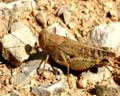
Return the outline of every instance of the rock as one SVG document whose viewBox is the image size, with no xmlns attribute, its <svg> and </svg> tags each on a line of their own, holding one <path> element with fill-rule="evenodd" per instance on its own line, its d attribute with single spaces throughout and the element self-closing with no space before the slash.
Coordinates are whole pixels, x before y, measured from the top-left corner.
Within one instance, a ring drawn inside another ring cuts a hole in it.
<svg viewBox="0 0 120 96">
<path fill-rule="evenodd" d="M 54 78 L 54 74 L 53 73 L 48 71 L 44 71 L 42 75 L 44 77 L 42 78 L 49 79 Z"/>
<path fill-rule="evenodd" d="M 68 25 L 70 29 L 74 29 L 76 27 L 76 23 L 71 21 Z"/>
<path fill-rule="evenodd" d="M 68 25 L 68 27 L 72 29 L 75 28 L 75 25 L 72 21 L 71 23 L 72 19 L 72 7 L 69 6 L 69 5 L 66 5 L 62 6 L 59 10 L 57 15 L 58 15 L 59 17 L 60 15 L 66 25 Z"/>
<path fill-rule="evenodd" d="M 71 90 L 73 89 L 69 90 L 69 92 L 64 92 L 59 96 L 91 96 L 87 91 L 83 89 L 81 89 Z"/>
<path fill-rule="evenodd" d="M 37 9 L 36 4 L 34 0 L 17 0 L 19 1 L 15 1 L 10 3 L 0 3 L 0 12 L 2 12 L 2 10 L 7 9 L 10 11 L 10 15 L 13 16 L 14 19 L 18 19 L 22 18 L 26 16 L 26 14 L 30 14 L 32 12 L 34 14 L 36 14 L 36 7 Z"/>
<path fill-rule="evenodd" d="M 5 38 L 2 38 L 1 43 L 3 48 L 2 52 L 2 56 L 12 64 L 16 66 L 20 65 L 23 61 L 27 60 L 29 56 L 29 51 L 30 53 L 31 47 L 33 47 L 34 46 L 36 41 L 37 41 L 35 37 L 33 35 L 29 28 L 27 26 L 20 22 L 18 22 L 14 23 L 11 27 L 11 34 L 8 34 L 3 37 Z M 18 27 L 19 25 L 19 29 Z"/>
<path fill-rule="evenodd" d="M 48 32 L 54 33 L 58 35 L 65 36 L 66 36 L 67 32 L 65 28 L 63 28 L 60 24 L 56 23 L 53 24 L 47 28 Z"/>
<path fill-rule="evenodd" d="M 58 70 L 56 68 L 54 71 L 50 64 L 47 63 L 46 65 L 45 62 L 43 62 L 45 56 L 46 55 L 42 53 L 44 52 L 37 53 L 33 52 L 35 51 L 33 50 L 29 58 L 29 62 L 28 60 L 27 62 L 23 64 L 19 67 L 13 70 L 13 76 L 11 82 L 12 80 L 12 85 L 15 85 L 21 88 L 27 86 L 27 85 L 32 86 L 44 85 L 45 84 L 49 82 L 52 83 L 50 82 L 54 82 L 57 77 L 55 77 L 54 73 L 56 73 L 54 72 Z M 56 81 L 59 80 L 59 76 L 58 79 Z M 40 73 L 44 72 L 43 73 L 43 74 Z"/>
<path fill-rule="evenodd" d="M 63 15 L 63 13 L 67 11 L 71 11 L 71 9 L 69 5 L 64 5 L 61 7 L 60 8 L 58 11 L 57 16 L 59 16 Z"/>
<path fill-rule="evenodd" d="M 101 81 L 106 81 L 105 83 L 108 83 L 107 81 L 109 81 L 110 81 L 112 77 L 111 78 L 111 74 L 110 71 L 105 67 L 101 67 L 103 68 L 98 68 L 98 72 L 97 73 L 93 73 L 89 71 L 85 72 L 82 72 L 82 73 L 79 80 L 78 85 L 80 87 L 88 88 L 88 89 L 93 87 L 98 83 L 104 83 L 104 82 Z"/>
<path fill-rule="evenodd" d="M 63 93 L 66 89 L 66 84 L 67 84 L 65 80 L 62 80 L 54 84 L 50 85 L 46 85 L 42 86 L 34 87 L 31 88 L 31 92 L 35 95 L 42 96 L 60 96 L 61 93 L 62 95 L 62 91 Z"/>
<path fill-rule="evenodd" d="M 119 86 L 115 87 L 117 86 L 104 85 L 96 85 L 96 95 L 99 96 L 120 96 L 120 87 Z"/>
<path fill-rule="evenodd" d="M 0 7 L 1 5 L 5 5 L 1 7 L 4 8 L 5 8 L 5 7 L 9 9 L 14 9 L 14 5 L 15 6 L 20 10 L 27 11 L 31 10 L 32 12 L 34 8 L 35 9 L 36 8 L 36 4 L 34 0 L 17 0 L 19 1 L 15 1 L 10 3 L 0 3 Z"/>
<path fill-rule="evenodd" d="M 50 26 L 47 28 L 48 32 L 54 33 L 61 36 L 64 36 L 76 41 L 75 37 L 69 32 L 68 33 L 67 29 L 64 28 L 64 27 L 57 23 L 54 23 L 54 24 Z"/>
<path fill-rule="evenodd" d="M 117 6 L 113 4 L 115 3 L 112 2 L 106 2 L 105 4 L 104 2 L 104 7 L 105 5 L 104 10 L 106 14 L 106 17 L 110 18 L 114 20 L 113 18 L 118 17 L 118 15 Z"/>
<path fill-rule="evenodd" d="M 36 7 L 35 2 L 32 0 L 23 0 L 25 1 L 19 0 L 19 1 L 15 1 L 11 3 L 0 3 L 0 10 L 1 20 L 2 18 L 1 26 L 1 30 L 0 30 L 1 32 L 0 37 L 2 37 L 3 37 L 5 33 L 7 35 L 3 38 L 2 38 L 1 43 L 2 47 L 4 47 L 5 50 L 3 50 L 2 55 L 6 60 L 11 61 L 9 62 L 16 66 L 21 64 L 24 60 L 28 59 L 29 56 L 27 52 L 26 51 L 30 51 L 30 47 L 24 44 L 22 44 L 22 43 L 18 37 L 23 37 L 22 40 L 24 37 L 23 35 L 25 34 L 29 36 L 31 33 L 32 35 L 32 33 L 29 28 L 28 28 L 23 24 L 13 24 L 14 22 L 13 21 L 20 19 L 20 17 L 24 18 L 21 16 L 26 16 L 25 14 L 31 13 Z M 12 25 L 13 23 L 12 29 L 11 32 L 13 32 L 13 28 L 14 30 L 15 28 L 14 32 L 16 30 L 23 31 L 23 32 L 16 32 L 12 33 L 18 38 L 16 38 L 13 36 L 9 34 L 8 33 L 9 30 L 11 26 L 11 23 Z M 35 39 L 33 39 L 33 37 L 29 39 L 32 44 L 34 42 Z M 23 43 L 26 43 L 25 39 L 27 40 L 27 36 L 23 41 L 25 42 Z M 14 44 L 18 44 L 17 45 L 15 49 Z M 25 50 L 24 46 L 25 47 L 26 47 L 27 50 Z M 12 48 L 7 48 L 9 47 L 14 47 Z M 29 32 L 25 32 L 26 31 L 24 30 L 28 31 Z M 4 19 L 2 19 L 3 16 Z M 15 35 L 16 33 L 17 35 L 17 36 Z M 13 39 L 14 41 L 14 42 L 12 41 Z M 28 42 L 30 41 L 26 42 L 29 44 Z M 23 48 L 20 48 L 21 46 Z M 19 45 L 20 47 L 18 47 Z M 0 49 L 2 50 L 2 48 Z M 24 26 L 21 26 L 22 25 Z M 25 27 L 25 30 L 24 29 Z M 33 47 L 33 44 L 32 45 Z"/>
<path fill-rule="evenodd" d="M 10 92 L 10 96 L 19 96 L 19 92 L 15 90 L 13 90 Z"/>
<path fill-rule="evenodd" d="M 66 12 L 63 13 L 63 18 L 66 25 L 68 25 L 70 23 L 71 19 L 71 12 L 66 11 Z"/>
<path fill-rule="evenodd" d="M 105 24 L 97 26 L 95 28 L 90 34 L 89 32 L 87 39 L 88 37 L 89 41 L 96 45 L 100 47 L 109 47 L 113 49 L 111 51 L 115 52 L 118 57 L 120 54 L 120 31 L 119 33 L 120 27 L 120 23 L 119 22 L 115 22 L 113 23 Z"/>
<path fill-rule="evenodd" d="M 14 69 L 13 73 L 14 71 L 12 79 L 12 84 L 20 87 L 25 87 L 27 85 L 31 82 L 32 82 L 31 85 L 33 85 L 33 81 L 32 83 L 33 79 L 33 77 L 37 76 L 37 69 L 39 68 L 41 60 L 40 58 L 41 58 L 43 57 L 39 54 L 35 54 L 34 56 L 31 56 L 29 61 L 23 64 L 19 67 L 16 69 Z M 35 83 L 37 83 L 38 82 L 34 82 L 34 83 L 34 85 L 38 85 L 36 84 Z M 39 59 L 35 59 L 38 58 L 39 58 Z M 46 65 L 48 65 L 47 63 Z"/>
<path fill-rule="evenodd" d="M 77 77 L 76 77 L 71 74 L 69 76 L 68 83 L 69 85 L 68 86 L 73 89 L 77 89 L 77 82 L 76 84 L 77 80 Z"/>
</svg>

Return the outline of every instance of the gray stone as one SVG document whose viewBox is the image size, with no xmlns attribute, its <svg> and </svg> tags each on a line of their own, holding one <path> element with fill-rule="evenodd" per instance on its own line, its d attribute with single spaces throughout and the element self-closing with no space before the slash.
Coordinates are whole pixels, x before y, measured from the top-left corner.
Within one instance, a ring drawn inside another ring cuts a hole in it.
<svg viewBox="0 0 120 96">
<path fill-rule="evenodd" d="M 38 13 L 37 12 L 36 9 L 36 7 L 37 9 L 36 4 L 34 0 L 19 0 L 9 3 L 2 3 L 4 2 L 0 3 L 0 13 L 1 13 L 6 9 L 10 10 L 9 11 L 9 13 L 8 13 L 12 18 L 12 19 L 10 17 L 10 21 L 11 20 L 14 18 L 14 19 L 19 20 L 21 19 L 19 18 L 24 18 L 24 17 L 32 12 L 34 14 Z"/>
<path fill-rule="evenodd" d="M 45 71 L 49 72 L 49 71 L 53 72 L 53 70 L 51 66 L 49 65 L 51 64 L 45 64 L 45 62 L 43 62 L 44 58 L 45 58 L 45 54 L 41 53 L 43 52 L 37 53 L 36 54 L 34 49 L 31 53 L 29 60 L 28 62 L 27 60 L 27 62 L 23 64 L 19 67 L 15 69 L 13 69 L 13 73 L 12 73 L 13 75 L 12 80 L 11 80 L 13 85 L 15 85 L 19 87 L 24 87 L 28 85 L 31 86 L 37 85 L 35 86 L 39 85 L 39 81 L 38 83 L 36 79 L 35 79 L 41 72 Z"/>
<path fill-rule="evenodd" d="M 23 12 L 28 11 L 26 12 L 30 11 L 28 12 L 32 11 L 34 11 L 32 10 L 36 8 L 36 4 L 34 0 L 19 0 L 9 3 L 5 3 L 1 2 L 0 5 L 0 9 L 7 8 L 11 10 L 13 10 L 16 5 L 16 9 L 17 7 L 20 13 L 21 10 L 22 12 L 25 11 Z"/>
<path fill-rule="evenodd" d="M 31 46 L 32 48 L 37 40 L 33 35 L 31 31 L 27 26 L 20 22 L 18 22 L 14 23 L 11 27 L 11 34 L 8 34 L 3 37 L 5 38 L 2 38 L 1 43 L 3 48 L 2 52 L 2 56 L 11 63 L 15 65 L 16 66 L 20 65 L 22 62 L 28 59 L 30 50 L 31 50 Z M 16 26 L 20 26 L 19 28 Z"/>
<path fill-rule="evenodd" d="M 105 84 L 112 82 L 110 83 L 114 83 L 112 79 L 112 77 L 110 71 L 105 67 L 101 67 L 103 68 L 98 68 L 98 72 L 96 73 L 90 72 L 89 70 L 86 72 L 82 72 L 81 77 L 80 75 L 79 85 L 78 83 L 79 87 L 90 88 L 94 87 L 97 83 L 107 83 Z M 106 81 L 107 82 L 102 82 L 102 81 Z"/>
<path fill-rule="evenodd" d="M 109 47 L 113 49 L 111 51 L 115 52 L 119 57 L 120 53 L 120 31 L 119 33 L 120 27 L 120 22 L 115 22 L 113 23 L 105 24 L 97 26 L 95 28 L 92 32 L 88 34 L 88 37 L 87 37 L 89 41 L 90 41 L 94 44 L 100 47 Z"/>
<path fill-rule="evenodd" d="M 38 68 L 41 61 L 40 59 L 38 60 L 31 60 L 23 64 L 17 69 L 16 68 L 14 72 L 16 72 L 12 74 L 14 74 L 12 78 L 12 84 L 17 86 L 24 87 L 31 82 L 29 81 L 32 81 L 33 77 L 37 75 L 37 68 Z"/>
<path fill-rule="evenodd" d="M 99 96 L 120 96 L 120 87 L 118 85 L 118 87 L 107 85 L 96 85 L 96 95 Z"/>
<path fill-rule="evenodd" d="M 62 80 L 54 84 L 50 85 L 46 85 L 38 87 L 32 87 L 31 90 L 32 93 L 39 96 L 60 96 L 60 94 L 66 90 L 66 84 L 67 84 L 65 80 Z"/>
</svg>

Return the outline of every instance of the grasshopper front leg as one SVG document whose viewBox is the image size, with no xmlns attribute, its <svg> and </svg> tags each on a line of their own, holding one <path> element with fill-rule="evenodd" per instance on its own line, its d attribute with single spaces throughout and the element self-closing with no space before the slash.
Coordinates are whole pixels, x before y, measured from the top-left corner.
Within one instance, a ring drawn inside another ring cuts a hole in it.
<svg viewBox="0 0 120 96">
<path fill-rule="evenodd" d="M 45 58 L 44 62 L 43 67 L 40 73 L 39 71 L 41 70 L 39 70 L 41 66 L 41 65 L 40 63 L 40 65 L 37 69 L 37 73 L 40 75 L 42 75 L 45 69 L 45 64 L 47 64 L 49 58 L 49 54 L 47 54 L 46 59 Z M 44 61 L 42 60 L 41 64 L 42 63 Z"/>
</svg>

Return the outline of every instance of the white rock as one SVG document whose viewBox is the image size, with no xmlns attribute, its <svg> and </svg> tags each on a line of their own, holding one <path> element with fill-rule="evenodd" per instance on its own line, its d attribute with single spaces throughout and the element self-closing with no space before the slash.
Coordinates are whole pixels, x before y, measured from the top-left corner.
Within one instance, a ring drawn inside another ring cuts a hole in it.
<svg viewBox="0 0 120 96">
<path fill-rule="evenodd" d="M 56 23 L 53 24 L 47 28 L 48 32 L 54 33 L 58 35 L 65 36 L 66 36 L 67 33 L 65 28 L 63 28 L 60 24 Z"/>
<path fill-rule="evenodd" d="M 33 34 L 29 28 L 24 24 L 21 22 L 18 22 L 14 23 L 11 27 L 11 33 L 15 36 L 19 38 L 17 39 L 19 39 L 25 43 L 25 44 L 29 44 L 30 46 L 34 47 L 34 45 L 37 40 L 37 39 Z"/>
<path fill-rule="evenodd" d="M 19 0 L 9 3 L 5 3 L 1 2 L 0 5 L 0 9 L 6 8 L 11 9 L 15 8 L 13 7 L 15 6 L 20 9 L 21 9 L 23 6 L 25 10 L 32 10 L 36 8 L 36 4 L 34 0 Z"/>
<path fill-rule="evenodd" d="M 16 90 L 11 90 L 10 95 L 11 96 L 19 96 L 21 94 Z"/>
<path fill-rule="evenodd" d="M 89 71 L 85 72 L 83 72 L 80 78 L 79 83 L 80 87 L 88 88 L 96 85 L 96 84 L 101 82 L 105 80 L 108 80 L 108 78 L 111 78 L 111 75 L 110 71 L 105 67 L 101 67 L 103 68 L 98 68 L 98 72 L 97 73 L 93 73 Z"/>
<path fill-rule="evenodd" d="M 37 7 L 36 8 L 36 4 L 34 0 L 19 0 L 9 3 L 2 3 L 4 2 L 0 3 L 0 12 L 1 14 L 3 10 L 6 9 L 10 10 L 10 14 L 13 15 L 14 13 L 15 16 L 13 17 L 18 19 L 18 17 L 25 16 L 23 15 L 29 14 L 34 11 L 34 15 L 35 13 L 35 11 Z"/>
<path fill-rule="evenodd" d="M 31 91 L 33 94 L 40 96 L 60 96 L 61 93 L 66 90 L 67 82 L 64 80 L 62 80 L 54 84 L 50 85 L 46 85 L 38 87 L 33 87 Z"/>
<path fill-rule="evenodd" d="M 70 29 L 74 29 L 76 27 L 76 23 L 74 22 L 70 22 L 68 25 Z"/>
<path fill-rule="evenodd" d="M 63 13 L 63 16 L 65 24 L 69 24 L 69 23 L 71 20 L 71 12 L 66 11 L 66 12 Z"/>
<path fill-rule="evenodd" d="M 57 15 L 60 16 L 65 12 L 67 11 L 71 11 L 71 7 L 68 5 L 64 5 L 61 7 L 60 8 L 58 11 Z"/>
<path fill-rule="evenodd" d="M 92 32 L 88 34 L 88 38 L 91 42 L 100 47 L 108 47 L 113 48 L 113 51 L 118 55 L 120 55 L 120 31 L 119 33 L 120 27 L 120 22 L 115 22 L 113 23 L 105 24 L 97 26 L 95 28 Z"/>
<path fill-rule="evenodd" d="M 11 27 L 11 34 L 8 34 L 3 37 L 5 38 L 2 38 L 1 42 L 3 47 L 2 56 L 11 63 L 15 65 L 19 65 L 22 62 L 28 59 L 29 55 L 30 54 L 28 54 L 31 48 L 32 47 L 33 47 L 36 41 L 37 41 L 35 37 L 33 35 L 29 28 L 27 26 L 20 22 L 18 22 L 14 23 Z M 18 27 L 19 25 L 19 29 Z"/>
<path fill-rule="evenodd" d="M 73 36 L 70 32 L 66 31 L 68 30 L 64 28 L 64 27 L 57 23 L 54 23 L 54 24 L 50 26 L 47 28 L 48 32 L 54 33 L 61 36 L 64 36 L 76 41 L 75 36 L 74 38 L 74 34 Z"/>
</svg>

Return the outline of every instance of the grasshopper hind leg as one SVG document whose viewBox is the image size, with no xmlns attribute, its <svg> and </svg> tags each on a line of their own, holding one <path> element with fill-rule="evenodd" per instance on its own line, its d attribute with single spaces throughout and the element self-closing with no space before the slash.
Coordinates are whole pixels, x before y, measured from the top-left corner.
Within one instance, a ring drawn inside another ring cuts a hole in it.
<svg viewBox="0 0 120 96">
<path fill-rule="evenodd" d="M 67 68 L 67 80 L 69 88 L 73 88 L 71 86 L 70 80 L 70 76 L 69 73 L 70 67 L 65 55 L 64 52 L 60 51 L 60 56 L 62 60 L 60 60 L 57 58 L 56 57 L 54 58 L 57 63 L 60 64 L 65 65 Z"/>
<path fill-rule="evenodd" d="M 66 66 L 67 64 L 67 80 L 69 88 L 71 88 L 70 77 L 69 70 L 70 72 L 70 67 L 68 62 L 65 56 L 64 52 L 60 51 L 60 54 L 62 58 L 65 63 Z"/>
</svg>

